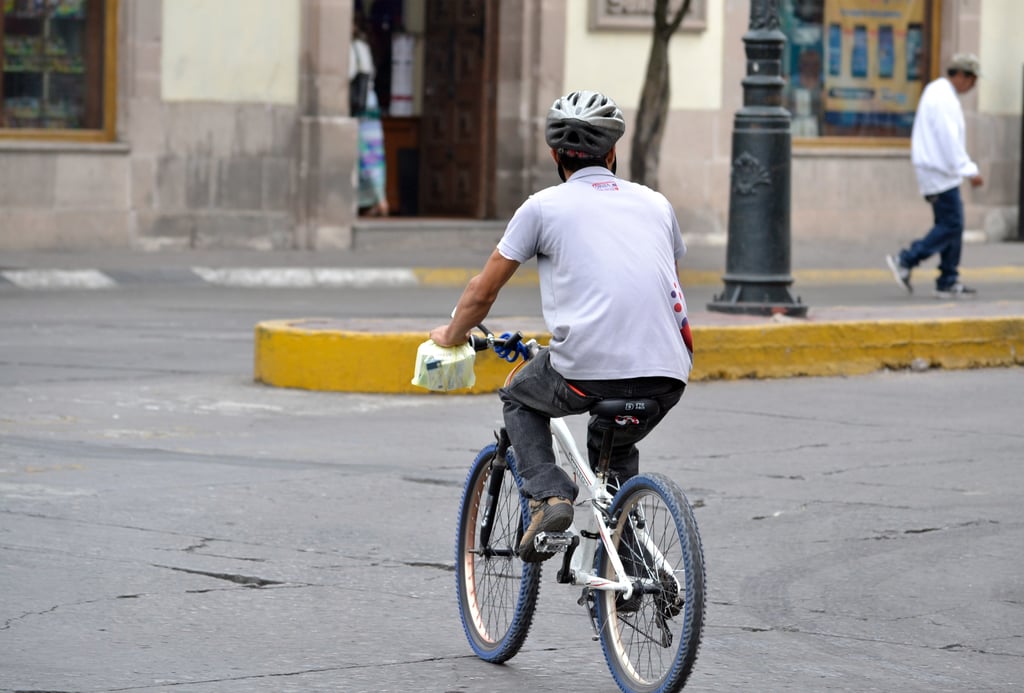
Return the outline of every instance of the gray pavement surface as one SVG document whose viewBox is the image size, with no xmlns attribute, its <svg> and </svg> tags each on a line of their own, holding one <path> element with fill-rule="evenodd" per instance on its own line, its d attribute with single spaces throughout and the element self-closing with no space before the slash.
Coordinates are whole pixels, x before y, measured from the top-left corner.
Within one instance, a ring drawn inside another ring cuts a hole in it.
<svg viewBox="0 0 1024 693">
<path fill-rule="evenodd" d="M 477 241 L 473 243 L 397 243 L 387 248 L 341 251 L 263 251 L 212 249 L 151 251 L 112 249 L 67 252 L 39 251 L 0 252 L 0 295 L 29 288 L 65 290 L 134 290 L 144 286 L 199 287 L 232 283 L 254 289 L 285 287 L 333 290 L 337 303 L 361 303 L 366 292 L 346 293 L 343 289 L 371 289 L 379 296 L 391 298 L 388 309 L 375 315 L 372 323 L 340 314 L 331 303 L 327 311 L 315 312 L 300 302 L 291 314 L 265 314 L 259 319 L 336 318 L 341 329 L 384 332 L 421 329 L 402 320 L 409 313 L 401 308 L 411 290 L 433 302 L 436 316 L 448 315 L 468 277 L 483 265 L 490 247 Z M 828 323 L 855 321 L 962 319 L 1024 316 L 1024 242 L 965 242 L 961 267 L 965 282 L 979 290 L 978 297 L 966 300 L 936 300 L 931 293 L 938 258 L 933 258 L 914 271 L 915 294 L 909 296 L 894 282 L 882 258 L 910 239 L 894 239 L 890 247 L 825 239 L 793 239 L 791 267 L 796 280 L 790 291 L 794 299 L 809 307 L 805 321 Z M 706 307 L 721 292 L 726 260 L 725 239 L 689 238 L 688 253 L 682 264 L 686 296 L 693 326 L 758 325 L 772 318 L 709 312 Z M 537 323 L 539 302 L 536 284 L 506 287 L 493 313 L 530 318 L 518 322 L 523 325 Z M 425 282 L 412 269 L 434 268 L 456 271 L 440 282 Z"/>
<path fill-rule="evenodd" d="M 502 667 L 473 658 L 459 623 L 453 576 L 454 519 L 467 466 L 501 417 L 496 396 L 371 396 L 266 388 L 251 382 L 252 325 L 267 316 L 334 311 L 347 315 L 403 314 L 430 321 L 447 299 L 439 293 L 265 290 L 148 286 L 132 291 L 3 291 L 0 299 L 0 691 L 210 693 L 456 691 L 494 693 L 552 690 L 616 691 L 573 590 L 557 585 L 547 570 L 535 625 L 521 654 Z M 861 377 L 696 383 L 642 447 L 642 468 L 676 478 L 697 507 L 708 569 L 708 612 L 703 647 L 687 691 L 1020 691 L 1024 686 L 1024 547 L 1021 403 L 1024 369 L 881 373 Z"/>
<path fill-rule="evenodd" d="M 490 251 L 475 245 L 465 246 L 454 241 L 423 247 L 397 244 L 390 248 L 367 250 L 286 250 L 268 251 L 233 249 L 209 249 L 148 251 L 125 249 L 110 249 L 63 251 L 0 251 L 0 269 L 93 269 L 140 273 L 139 278 L 161 279 L 160 271 L 170 272 L 197 266 L 211 267 L 481 267 Z M 840 241 L 825 237 L 818 239 L 792 239 L 791 264 L 793 270 L 884 269 L 884 254 L 896 252 L 912 238 L 893 238 L 889 245 Z M 964 245 L 962 267 L 1024 266 L 1024 242 L 1005 241 L 1001 242 L 969 242 Z M 682 266 L 692 270 L 724 271 L 726 255 L 724 237 L 709 241 L 706 237 L 688 238 L 688 252 Z M 937 263 L 936 257 L 918 270 L 928 276 Z"/>
</svg>

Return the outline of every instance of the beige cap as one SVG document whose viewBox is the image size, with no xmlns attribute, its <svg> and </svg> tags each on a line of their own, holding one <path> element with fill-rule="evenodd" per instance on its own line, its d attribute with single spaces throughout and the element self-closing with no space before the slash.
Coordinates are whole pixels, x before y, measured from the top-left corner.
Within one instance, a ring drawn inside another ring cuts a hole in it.
<svg viewBox="0 0 1024 693">
<path fill-rule="evenodd" d="M 948 64 L 948 69 L 972 74 L 981 77 L 980 60 L 974 53 L 959 53 L 952 56 Z"/>
</svg>

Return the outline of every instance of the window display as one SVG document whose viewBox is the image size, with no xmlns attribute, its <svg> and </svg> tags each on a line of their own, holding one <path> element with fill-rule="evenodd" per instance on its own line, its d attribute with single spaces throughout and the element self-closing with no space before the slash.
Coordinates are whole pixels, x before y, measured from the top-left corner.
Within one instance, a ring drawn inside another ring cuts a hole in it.
<svg viewBox="0 0 1024 693">
<path fill-rule="evenodd" d="M 0 44 L 2 48 L 2 84 L 0 88 L 0 129 L 56 130 L 103 129 L 103 116 L 104 0 L 0 0 L 2 11 L 0 26 Z"/>
<path fill-rule="evenodd" d="M 937 14 L 936 0 L 782 0 L 782 22 L 787 38 L 784 66 L 787 75 L 786 104 L 792 115 L 793 138 L 845 137 L 909 138 L 918 99 L 932 72 L 930 63 L 932 23 Z"/>
</svg>

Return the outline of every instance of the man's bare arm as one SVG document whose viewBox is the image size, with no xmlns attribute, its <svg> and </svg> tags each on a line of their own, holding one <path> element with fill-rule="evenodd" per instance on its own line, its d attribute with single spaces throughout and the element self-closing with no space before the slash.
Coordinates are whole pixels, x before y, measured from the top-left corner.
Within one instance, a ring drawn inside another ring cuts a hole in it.
<svg viewBox="0 0 1024 693">
<path fill-rule="evenodd" d="M 506 258 L 495 249 L 488 259 L 482 271 L 470 280 L 458 302 L 452 321 L 446 325 L 436 327 L 430 333 L 430 338 L 439 346 L 454 346 L 466 342 L 468 333 L 486 318 L 501 289 L 518 269 L 520 263 Z"/>
</svg>

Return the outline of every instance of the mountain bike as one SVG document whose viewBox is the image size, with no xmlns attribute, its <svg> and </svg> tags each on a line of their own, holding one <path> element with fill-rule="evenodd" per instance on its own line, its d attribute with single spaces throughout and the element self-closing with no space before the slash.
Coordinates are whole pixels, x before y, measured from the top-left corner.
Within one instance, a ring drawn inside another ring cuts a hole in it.
<svg viewBox="0 0 1024 693">
<path fill-rule="evenodd" d="M 590 413 L 604 432 L 596 470 L 582 456 L 563 418 L 551 420 L 552 442 L 557 462 L 575 478 L 582 492 L 575 504 L 576 520 L 565 533 L 540 532 L 535 539 L 536 550 L 562 554 L 556 582 L 582 589 L 578 603 L 585 608 L 615 682 L 627 693 L 679 691 L 692 671 L 701 641 L 705 607 L 705 572 L 701 542 L 692 507 L 676 483 L 662 474 L 643 474 L 630 478 L 619 488 L 609 488 L 608 467 L 616 429 L 645 425 L 659 405 L 650 399 L 602 400 Z M 520 492 L 522 481 L 516 470 L 515 452 L 503 427 L 475 458 L 466 479 L 460 505 L 456 535 L 455 571 L 461 620 L 471 648 L 482 660 L 501 664 L 517 654 L 525 641 L 535 613 L 543 563 L 523 563 L 517 551 L 529 517 L 528 501 Z M 497 338 L 481 324 L 482 337 L 472 336 L 471 342 L 477 351 L 491 349 L 513 363 L 520 355 L 525 363 L 543 348 L 534 339 L 524 342 L 521 333 Z"/>
</svg>

